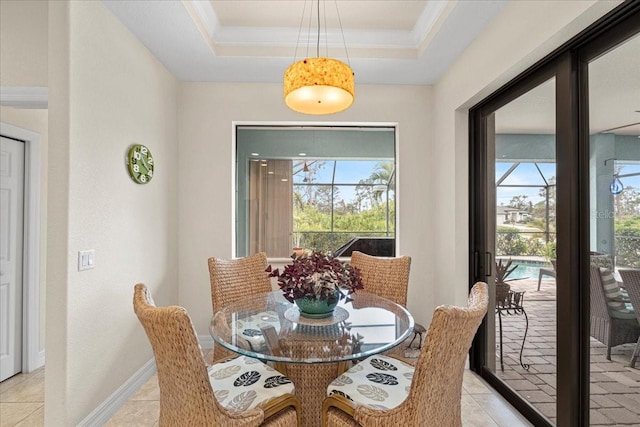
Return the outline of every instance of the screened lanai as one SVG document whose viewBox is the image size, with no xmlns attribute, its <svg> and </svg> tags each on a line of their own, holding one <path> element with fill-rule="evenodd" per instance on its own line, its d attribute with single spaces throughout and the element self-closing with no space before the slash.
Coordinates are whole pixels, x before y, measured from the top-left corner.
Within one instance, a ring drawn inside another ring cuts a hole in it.
<svg viewBox="0 0 640 427">
<path fill-rule="evenodd" d="M 396 194 L 395 127 L 373 127 L 297 126 L 287 127 L 239 126 L 236 131 L 236 256 L 242 256 L 261 251 L 274 258 L 287 257 L 295 250 L 302 249 L 334 253 L 353 238 L 385 238 L 394 248 L 396 227 L 395 212 Z"/>
</svg>

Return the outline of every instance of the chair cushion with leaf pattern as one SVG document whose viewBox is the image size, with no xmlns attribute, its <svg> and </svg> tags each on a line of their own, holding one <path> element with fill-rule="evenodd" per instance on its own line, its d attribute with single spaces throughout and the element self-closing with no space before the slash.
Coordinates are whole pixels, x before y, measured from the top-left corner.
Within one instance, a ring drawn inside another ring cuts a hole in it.
<svg viewBox="0 0 640 427">
<path fill-rule="evenodd" d="M 263 403 L 287 393 L 294 394 L 294 386 L 289 378 L 259 360 L 243 356 L 217 363 L 209 368 L 209 377 L 216 400 L 229 411 L 236 412 L 248 411 Z"/>
<path fill-rule="evenodd" d="M 397 359 L 380 355 L 374 355 L 360 362 L 332 382 L 327 389 L 327 395 L 339 394 L 359 404 L 378 409 L 391 409 L 401 404 L 407 398 L 411 385 L 414 371 L 414 367 Z"/>
<path fill-rule="evenodd" d="M 266 349 L 266 342 L 261 331 L 261 327 L 269 326 L 273 326 L 278 334 L 280 330 L 280 324 L 278 314 L 272 311 L 265 312 L 260 312 L 254 315 L 247 317 L 245 320 L 236 322 L 239 330 L 238 334 L 249 344 L 251 350 L 255 352 L 259 352 Z"/>
</svg>

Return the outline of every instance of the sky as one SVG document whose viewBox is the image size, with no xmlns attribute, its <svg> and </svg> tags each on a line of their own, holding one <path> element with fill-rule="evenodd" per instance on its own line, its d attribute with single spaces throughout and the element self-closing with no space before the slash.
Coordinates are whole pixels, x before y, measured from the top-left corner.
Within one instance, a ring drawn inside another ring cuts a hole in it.
<svg viewBox="0 0 640 427">
<path fill-rule="evenodd" d="M 521 195 L 526 195 L 533 204 L 543 200 L 539 193 L 545 183 L 544 178 L 549 182 L 556 174 L 555 163 L 538 163 L 539 172 L 533 163 L 521 163 L 502 183 L 497 192 L 497 205 L 507 206 L 514 196 Z M 346 160 L 337 162 L 335 183 L 356 183 L 361 179 L 366 179 L 371 175 L 379 161 L 375 160 Z M 333 161 L 325 161 L 324 167 L 320 168 L 314 178 L 314 183 L 328 183 L 332 181 Z M 640 175 L 620 178 L 625 187 L 630 186 L 640 190 Z M 514 163 L 498 162 L 496 166 L 496 180 L 502 177 Z M 640 164 L 634 165 L 624 165 L 618 170 L 620 175 L 635 173 L 640 174 Z M 355 194 L 355 187 L 340 187 L 340 197 L 349 202 Z M 294 183 L 301 183 L 306 174 L 301 171 L 294 177 Z M 540 187 L 531 188 L 515 187 L 508 187 L 508 185 L 539 185 Z M 316 169 L 312 162 L 317 161 L 309 158 L 310 169 Z"/>
<path fill-rule="evenodd" d="M 544 199 L 539 194 L 541 188 L 506 187 L 510 184 L 515 185 L 544 185 L 544 181 L 539 173 L 536 169 L 533 163 L 522 163 L 502 182 L 502 186 L 497 189 L 497 206 L 503 205 L 507 206 L 514 196 L 520 195 L 524 195 L 528 196 L 527 200 L 536 203 Z M 556 175 L 554 163 L 537 163 L 543 176 L 548 180 Z M 630 177 L 623 177 L 619 179 L 625 187 L 631 186 L 640 191 L 640 175 Z M 504 163 L 500 162 L 496 164 L 496 182 L 511 167 L 513 163 Z M 623 165 L 618 172 L 621 175 L 635 173 L 640 174 L 640 165 Z"/>
</svg>

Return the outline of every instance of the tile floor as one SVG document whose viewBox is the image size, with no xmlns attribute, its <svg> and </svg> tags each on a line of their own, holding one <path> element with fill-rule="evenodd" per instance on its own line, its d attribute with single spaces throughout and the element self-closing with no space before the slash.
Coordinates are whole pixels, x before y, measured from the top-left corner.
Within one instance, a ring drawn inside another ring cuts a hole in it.
<svg viewBox="0 0 640 427">
<path fill-rule="evenodd" d="M 18 426 L 44 426 L 44 368 L 29 374 L 20 374 L 0 383 L 0 427 Z M 522 426 L 530 425 L 500 396 L 491 389 L 473 373 L 466 371 L 464 376 L 462 398 L 462 413 L 463 425 L 471 427 Z M 154 427 L 158 425 L 159 407 L 159 391 L 155 374 L 111 419 L 106 425 L 110 427 Z M 209 351 L 205 357 L 211 357 Z"/>
<path fill-rule="evenodd" d="M 497 368 L 498 375 L 553 421 L 555 414 L 556 391 L 555 386 L 555 338 L 555 282 L 552 278 L 543 280 L 541 291 L 536 291 L 536 280 L 525 280 L 514 283 L 516 290 L 525 290 L 525 304 L 529 319 L 529 329 L 523 356 L 523 362 L 531 365 L 527 371 L 519 365 L 519 352 L 525 325 L 522 315 L 503 319 L 505 372 Z M 591 425 L 640 426 L 640 367 L 630 368 L 628 363 L 634 344 L 620 345 L 612 350 L 612 361 L 605 360 L 605 347 L 592 338 L 591 343 Z M 11 426 L 42 426 L 44 415 L 44 369 L 28 374 L 21 374 L 0 383 L 0 427 Z M 463 425 L 468 426 L 513 426 L 528 425 L 516 411 L 472 372 L 466 372 L 463 385 L 462 408 Z M 112 426 L 157 426 L 159 409 L 157 380 L 154 376 L 115 414 L 107 425 Z"/>
</svg>

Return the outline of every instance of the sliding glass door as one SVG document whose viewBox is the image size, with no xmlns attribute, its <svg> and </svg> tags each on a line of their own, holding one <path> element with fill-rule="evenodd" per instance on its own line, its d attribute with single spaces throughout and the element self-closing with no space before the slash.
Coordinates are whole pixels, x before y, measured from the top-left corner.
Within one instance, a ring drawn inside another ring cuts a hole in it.
<svg viewBox="0 0 640 427">
<path fill-rule="evenodd" d="M 480 279 L 490 284 L 492 307 L 472 347 L 471 366 L 535 425 L 640 425 L 640 359 L 633 368 L 629 366 L 640 334 L 640 324 L 627 294 L 619 270 L 640 267 L 640 4 L 628 1 L 549 57 L 470 110 L 470 250 L 471 268 L 469 285 Z"/>
<path fill-rule="evenodd" d="M 589 131 L 590 275 L 590 394 L 591 424 L 606 424 L 611 425 L 640 424 L 640 360 L 630 367 L 633 352 L 640 343 L 640 307 L 634 307 L 627 295 L 633 285 L 640 289 L 640 284 L 626 283 L 621 272 L 630 269 L 640 269 L 640 35 L 624 40 L 601 55 L 591 56 L 585 61 L 589 85 Z"/>
<path fill-rule="evenodd" d="M 530 405 L 550 422 L 556 422 L 557 372 L 556 322 L 557 312 L 556 289 L 561 285 L 556 278 L 556 122 L 555 105 L 556 79 L 553 75 L 530 88 L 523 87 L 521 94 L 491 106 L 482 117 L 485 164 L 485 194 L 483 198 L 485 217 L 482 233 L 485 243 L 478 257 L 482 262 L 491 291 L 491 308 L 487 317 L 485 368 L 511 392 Z"/>
</svg>

